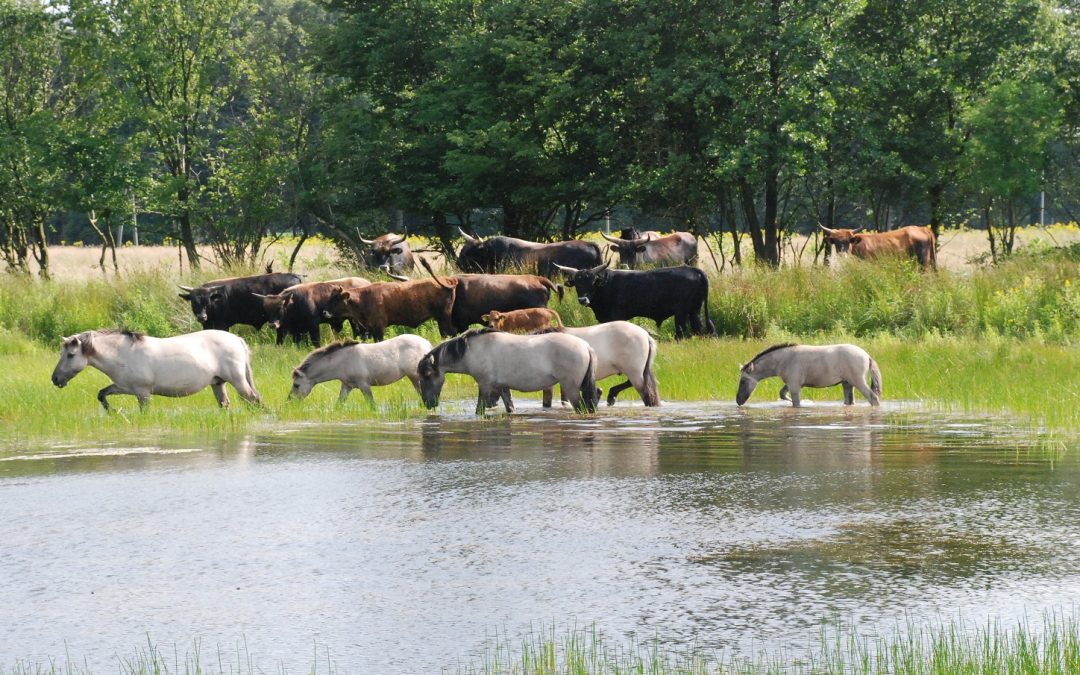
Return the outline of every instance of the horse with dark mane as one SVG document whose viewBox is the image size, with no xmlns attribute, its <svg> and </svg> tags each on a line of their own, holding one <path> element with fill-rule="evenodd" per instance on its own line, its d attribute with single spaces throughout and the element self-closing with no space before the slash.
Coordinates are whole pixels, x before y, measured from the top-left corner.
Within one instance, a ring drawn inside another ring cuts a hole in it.
<svg viewBox="0 0 1080 675">
<path fill-rule="evenodd" d="M 508 390 L 541 391 L 559 384 L 572 406 L 580 412 L 594 412 L 596 407 L 595 374 L 596 354 L 584 340 L 566 334 L 520 335 L 487 329 L 472 330 L 438 345 L 421 360 L 418 366 L 421 393 L 427 408 L 436 408 L 447 372 L 468 374 L 477 381 L 479 388 L 476 412 L 480 415 L 494 401 L 501 398 L 508 413 L 514 409 Z"/>
<path fill-rule="evenodd" d="M 795 408 L 801 405 L 800 391 L 804 387 L 830 387 L 839 384 L 843 386 L 845 406 L 854 404 L 853 390 L 857 388 L 873 407 L 880 405 L 882 389 L 881 373 L 876 362 L 865 350 L 850 344 L 815 346 L 786 343 L 771 346 L 758 354 L 742 367 L 736 401 L 739 406 L 743 405 L 753 392 L 760 380 L 778 375 L 785 383 L 780 396 L 785 399 L 784 392 L 790 392 L 792 404 Z M 872 384 L 867 385 L 866 374 L 869 369 Z"/>
</svg>

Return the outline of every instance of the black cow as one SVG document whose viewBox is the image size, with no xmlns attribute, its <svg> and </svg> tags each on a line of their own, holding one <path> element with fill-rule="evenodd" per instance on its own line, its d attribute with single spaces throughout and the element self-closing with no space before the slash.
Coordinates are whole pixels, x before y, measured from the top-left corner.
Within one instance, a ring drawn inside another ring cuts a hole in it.
<svg viewBox="0 0 1080 675">
<path fill-rule="evenodd" d="M 569 276 L 566 283 L 577 290 L 579 302 L 592 309 L 597 320 L 602 323 L 639 317 L 651 318 L 659 325 L 669 317 L 675 316 L 675 338 L 679 339 L 690 334 L 715 334 L 715 329 L 708 315 L 708 278 L 702 270 L 687 266 L 640 271 L 630 270 L 609 270 L 605 264 L 594 268 L 581 270 L 562 268 Z M 704 305 L 704 328 L 699 315 Z"/>
<path fill-rule="evenodd" d="M 361 242 L 371 248 L 365 257 L 368 265 L 374 269 L 382 269 L 388 273 L 394 273 L 399 274 L 411 272 L 414 267 L 414 256 L 405 237 L 392 233 L 388 233 L 370 240 L 360 237 Z"/>
<path fill-rule="evenodd" d="M 602 260 L 600 248 L 596 243 L 578 240 L 549 243 L 538 243 L 505 236 L 497 236 L 484 239 L 472 236 L 460 230 L 466 240 L 458 254 L 456 265 L 464 273 L 494 273 L 513 268 L 520 268 L 533 271 L 542 276 L 551 276 L 558 265 L 579 268 L 586 268 L 601 264 Z"/>
<path fill-rule="evenodd" d="M 270 321 L 262 300 L 255 296 L 276 294 L 302 281 L 302 276 L 289 273 L 271 273 L 255 276 L 221 279 L 208 282 L 197 288 L 179 286 L 184 291 L 178 295 L 191 303 L 193 313 L 204 329 L 228 330 L 232 325 L 243 324 L 252 326 L 257 330 Z"/>
</svg>

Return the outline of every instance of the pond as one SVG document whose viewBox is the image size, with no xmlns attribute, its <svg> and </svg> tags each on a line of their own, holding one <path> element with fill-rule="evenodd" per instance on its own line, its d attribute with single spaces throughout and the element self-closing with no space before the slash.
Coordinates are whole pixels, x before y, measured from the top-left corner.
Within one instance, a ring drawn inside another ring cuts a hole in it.
<svg viewBox="0 0 1080 675">
<path fill-rule="evenodd" d="M 878 409 L 821 404 L 799 410 L 768 404 L 740 410 L 730 403 L 670 404 L 657 410 L 623 405 L 586 418 L 520 401 L 518 414 L 476 419 L 464 400 L 432 416 L 401 422 L 298 426 L 217 438 L 141 438 L 90 447 L 77 443 L 0 450 L 0 665 L 68 659 L 106 673 L 149 642 L 182 655 L 198 642 L 205 661 L 235 660 L 238 649 L 263 669 L 305 670 L 328 655 L 338 672 L 437 672 L 476 662 L 490 635 L 518 636 L 545 626 L 593 626 L 616 642 L 658 639 L 662 645 L 744 654 L 813 644 L 823 621 L 839 618 L 867 632 L 912 620 L 937 624 L 960 620 L 1038 618 L 1045 609 L 1071 610 L 1080 589 L 1080 463 L 1071 448 L 1053 448 L 1026 427 L 1012 429 L 1001 420 L 930 412 L 898 403 Z"/>
</svg>

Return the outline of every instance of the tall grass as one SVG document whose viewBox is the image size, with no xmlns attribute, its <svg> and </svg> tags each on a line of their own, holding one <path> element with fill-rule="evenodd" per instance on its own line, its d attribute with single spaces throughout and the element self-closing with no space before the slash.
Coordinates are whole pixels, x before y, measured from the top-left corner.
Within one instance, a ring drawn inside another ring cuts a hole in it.
<svg viewBox="0 0 1080 675">
<path fill-rule="evenodd" d="M 616 643 L 595 627 L 558 629 L 551 625 L 514 638 L 501 633 L 488 640 L 480 656 L 450 671 L 463 675 L 740 675 L 846 673 L 857 675 L 960 675 L 974 673 L 1025 675 L 1070 675 L 1080 671 L 1080 625 L 1074 617 L 1047 613 L 1040 622 L 1005 625 L 999 622 L 925 625 L 912 621 L 872 637 L 835 622 L 824 624 L 818 636 L 804 649 L 765 650 L 753 655 L 726 654 L 704 649 L 669 647 L 657 641 Z M 199 675 L 210 672 L 225 675 L 254 675 L 270 671 L 243 647 L 206 656 L 198 643 L 186 653 L 151 645 L 120 659 L 114 671 L 124 675 Z M 93 675 L 94 671 L 69 657 L 66 661 L 51 660 L 47 663 L 24 661 L 0 666 L 0 675 Z M 318 650 L 307 673 L 332 675 L 348 672 L 335 664 L 332 652 Z M 275 670 L 287 673 L 283 665 Z"/>
</svg>

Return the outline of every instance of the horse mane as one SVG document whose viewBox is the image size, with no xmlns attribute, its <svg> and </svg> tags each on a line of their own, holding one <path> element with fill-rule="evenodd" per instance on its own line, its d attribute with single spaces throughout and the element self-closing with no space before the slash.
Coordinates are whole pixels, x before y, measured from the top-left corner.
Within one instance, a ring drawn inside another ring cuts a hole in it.
<svg viewBox="0 0 1080 675">
<path fill-rule="evenodd" d="M 314 361 L 348 347 L 360 344 L 357 340 L 343 340 L 326 345 L 311 352 L 297 368 L 298 371 L 304 372 Z"/>
<path fill-rule="evenodd" d="M 119 335 L 128 338 L 133 344 L 142 340 L 147 336 L 143 333 L 125 329 L 101 329 L 83 332 L 79 335 L 83 354 L 90 356 L 96 352 L 93 343 L 93 337 L 96 335 Z"/>
<path fill-rule="evenodd" d="M 468 349 L 468 344 L 469 338 L 484 334 L 501 332 L 491 328 L 479 328 L 475 329 L 471 329 L 455 337 L 445 341 L 434 348 L 431 353 L 437 366 L 444 354 L 450 359 L 456 361 L 463 358 Z"/>
<path fill-rule="evenodd" d="M 747 362 L 742 368 L 743 369 L 752 364 L 760 358 L 770 353 L 778 350 L 796 346 L 798 346 L 797 343 L 780 343 L 769 347 L 760 352 Z"/>
</svg>

